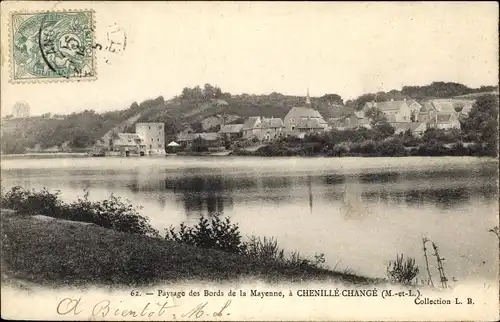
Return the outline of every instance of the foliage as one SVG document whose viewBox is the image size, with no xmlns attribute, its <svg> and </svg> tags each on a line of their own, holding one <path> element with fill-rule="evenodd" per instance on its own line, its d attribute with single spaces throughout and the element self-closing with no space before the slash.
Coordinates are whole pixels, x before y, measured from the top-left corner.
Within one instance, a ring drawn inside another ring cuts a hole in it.
<svg viewBox="0 0 500 322">
<path fill-rule="evenodd" d="M 360 111 L 364 107 L 365 103 L 373 101 L 378 102 L 388 101 L 392 99 L 396 101 L 405 99 L 414 99 L 419 100 L 437 98 L 450 98 L 464 95 L 477 93 L 498 91 L 498 86 L 482 86 L 478 88 L 470 88 L 462 84 L 450 82 L 434 82 L 430 84 L 422 86 L 405 86 L 400 90 L 393 90 L 386 92 L 381 91 L 377 93 L 366 93 L 361 95 L 355 99 L 347 101 L 346 105 Z"/>
<path fill-rule="evenodd" d="M 386 122 L 382 122 L 373 126 L 373 131 L 374 129 L 376 133 L 377 131 L 377 138 L 382 139 L 384 139 L 391 136 L 395 133 L 395 128 L 390 124 Z"/>
<path fill-rule="evenodd" d="M 416 266 L 414 258 L 407 258 L 405 262 L 401 253 L 401 256 L 397 255 L 396 261 L 390 261 L 387 268 L 387 275 L 389 280 L 393 282 L 400 283 L 406 285 L 410 285 L 414 279 L 415 279 L 419 272 L 418 266 Z"/>
<path fill-rule="evenodd" d="M 422 137 L 422 142 L 430 143 L 434 141 L 438 141 L 442 143 L 452 143 L 457 142 L 463 139 L 463 135 L 461 131 L 456 129 L 452 129 L 448 130 L 432 128 L 427 128 Z"/>
<path fill-rule="evenodd" d="M 203 216 L 200 217 L 196 225 L 189 227 L 182 222 L 177 230 L 173 226 L 166 230 L 165 240 L 178 242 L 198 247 L 210 249 L 214 249 L 236 254 L 240 254 L 252 259 L 266 262 L 274 262 L 287 267 L 317 268 L 325 262 L 324 254 L 315 254 L 314 259 L 303 258 L 299 252 L 291 252 L 287 257 L 285 251 L 278 246 L 278 241 L 274 238 L 263 238 L 252 236 L 245 242 L 243 241 L 237 224 L 232 224 L 227 216 L 223 221 L 218 214 L 209 219 Z"/>
<path fill-rule="evenodd" d="M 261 260 L 269 260 L 285 262 L 285 254 L 284 250 L 279 248 L 278 244 L 277 239 L 273 238 L 262 238 L 254 236 L 251 236 L 249 240 L 246 244 L 246 249 L 245 253 L 247 256 Z"/>
<path fill-rule="evenodd" d="M 62 219 L 83 222 L 93 223 L 102 227 L 124 232 L 150 236 L 158 236 L 158 232 L 150 225 L 148 218 L 139 215 L 138 210 L 139 208 L 123 201 L 118 197 L 111 195 L 107 200 L 99 201 L 89 201 L 87 191 L 83 198 L 79 198 L 76 202 L 66 203 L 60 200 L 60 191 L 50 192 L 45 188 L 40 191 L 30 190 L 17 186 L 5 193 L 2 192 L 1 200 L 2 207 L 15 210 L 22 214 L 33 215 L 37 214 Z"/>
<path fill-rule="evenodd" d="M 125 110 L 109 112 L 99 114 L 92 110 L 86 110 L 82 112 L 70 114 L 61 119 L 48 118 L 44 116 L 7 120 L 2 120 L 2 136 L 1 145 L 3 153 L 22 153 L 27 148 L 34 147 L 37 143 L 43 148 L 60 147 L 67 142 L 71 148 L 87 148 L 99 140 L 102 136 L 116 125 L 136 114 L 140 112 L 143 107 L 139 107 L 134 109 L 130 108 Z"/>
<path fill-rule="evenodd" d="M 228 216 L 223 221 L 218 214 L 209 219 L 201 215 L 197 224 L 192 227 L 188 227 L 183 223 L 180 224 L 178 233 L 173 226 L 166 231 L 166 235 L 165 239 L 168 240 L 179 242 L 198 247 L 215 249 L 227 252 L 239 254 L 244 253 L 246 249 L 245 242 L 244 244 L 237 224 L 232 224 Z"/>
<path fill-rule="evenodd" d="M 60 190 L 53 193 L 44 188 L 40 191 L 31 190 L 27 190 L 19 186 L 15 186 L 5 193 L 2 190 L 1 199 L 2 208 L 5 208 L 15 210 L 23 214 L 40 214 L 47 215 L 59 213 L 63 203 L 59 200 L 60 195 Z"/>
<path fill-rule="evenodd" d="M 385 114 L 381 110 L 376 107 L 370 107 L 365 113 L 366 118 L 370 119 L 370 123 L 372 127 L 378 124 L 387 122 L 387 118 Z"/>
<path fill-rule="evenodd" d="M 498 96 L 492 95 L 485 95 L 477 98 L 469 114 L 468 118 L 462 121 L 463 129 L 466 135 L 474 137 L 479 141 L 487 144 L 489 155 L 496 156 L 498 151 L 498 111 L 499 107 Z"/>
<path fill-rule="evenodd" d="M 193 141 L 190 148 L 191 152 L 204 152 L 208 151 L 208 145 L 205 139 L 201 138 L 202 137 L 198 137 L 193 140 Z"/>
</svg>

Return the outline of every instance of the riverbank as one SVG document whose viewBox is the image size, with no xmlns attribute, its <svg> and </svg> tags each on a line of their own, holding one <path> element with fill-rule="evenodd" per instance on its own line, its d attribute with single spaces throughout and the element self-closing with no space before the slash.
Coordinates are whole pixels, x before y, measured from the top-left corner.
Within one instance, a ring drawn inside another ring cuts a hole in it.
<svg viewBox="0 0 500 322">
<path fill-rule="evenodd" d="M 254 278 L 270 282 L 316 280 L 327 280 L 359 284 L 370 284 L 379 281 L 370 278 L 313 267 L 292 267 L 269 261 L 261 261 L 243 256 L 220 251 L 189 246 L 181 243 L 134 234 L 119 232 L 92 224 L 56 219 L 45 220 L 41 217 L 19 215 L 14 212 L 2 210 L 2 282 L 17 280 L 51 287 L 101 285 L 125 286 L 140 285 L 150 285 L 162 282 L 201 281 L 228 281 L 246 278 Z"/>
</svg>

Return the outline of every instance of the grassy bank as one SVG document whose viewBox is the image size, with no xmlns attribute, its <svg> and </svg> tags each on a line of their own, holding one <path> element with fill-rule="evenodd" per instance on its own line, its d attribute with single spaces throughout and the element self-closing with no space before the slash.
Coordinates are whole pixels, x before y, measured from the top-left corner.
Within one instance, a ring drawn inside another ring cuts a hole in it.
<svg viewBox="0 0 500 322">
<path fill-rule="evenodd" d="M 376 280 L 345 273 L 336 272 L 316 267 L 304 266 L 292 266 L 273 261 L 266 261 L 221 251 L 190 246 L 178 242 L 108 229 L 92 224 L 86 224 L 58 219 L 42 220 L 32 216 L 23 216 L 2 211 L 2 264 L 2 280 L 20 280 L 55 287 L 74 285 L 148 285 L 160 282 L 173 282 L 190 280 L 223 281 L 245 278 L 258 278 L 269 282 L 310 280 L 314 279 L 340 281 L 359 284 L 376 283 Z"/>
</svg>

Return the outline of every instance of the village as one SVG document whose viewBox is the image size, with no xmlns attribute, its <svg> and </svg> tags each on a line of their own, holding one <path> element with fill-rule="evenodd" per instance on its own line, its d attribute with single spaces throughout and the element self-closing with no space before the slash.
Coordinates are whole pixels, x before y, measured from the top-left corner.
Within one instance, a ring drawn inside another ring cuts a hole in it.
<svg viewBox="0 0 500 322">
<path fill-rule="evenodd" d="M 135 123 L 135 133 L 114 133 L 113 137 L 103 144 L 94 149 L 94 155 L 114 155 L 118 156 L 141 155 L 159 155 L 192 152 L 205 152 L 224 155 L 230 153 L 236 146 L 243 147 L 251 151 L 284 137 L 295 137 L 301 139 L 308 133 L 316 133 L 334 130 L 340 131 L 362 127 L 370 129 L 374 123 L 370 114 L 375 110 L 382 112 L 384 122 L 391 125 L 394 129 L 394 134 L 410 133 L 419 138 L 427 129 L 432 128 L 445 130 L 460 129 L 460 118 L 466 117 L 472 108 L 473 101 L 460 99 L 437 99 L 418 102 L 414 100 L 392 100 L 380 102 L 366 102 L 362 109 L 349 111 L 344 107 L 333 107 L 343 111 L 337 117 L 333 117 L 326 120 L 317 109 L 312 108 L 309 90 L 303 106 L 292 106 L 284 118 L 256 116 L 246 118 L 242 124 L 230 123 L 226 124 L 225 117 L 221 117 L 220 131 L 216 132 L 206 132 L 196 133 L 189 127 L 177 134 L 175 139 L 167 143 L 165 137 L 165 123 Z"/>
</svg>

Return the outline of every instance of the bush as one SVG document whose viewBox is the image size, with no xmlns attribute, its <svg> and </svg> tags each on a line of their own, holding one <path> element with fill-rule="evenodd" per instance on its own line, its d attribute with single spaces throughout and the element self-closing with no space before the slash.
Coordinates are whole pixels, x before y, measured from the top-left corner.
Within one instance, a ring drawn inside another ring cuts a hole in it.
<svg viewBox="0 0 500 322">
<path fill-rule="evenodd" d="M 388 141 L 383 141 L 378 143 L 376 149 L 376 155 L 381 156 L 403 156 L 407 153 L 404 147 L 401 143 L 396 140 L 390 140 Z"/>
<path fill-rule="evenodd" d="M 1 199 L 2 203 L 2 207 L 15 210 L 22 214 L 33 215 L 39 214 L 55 218 L 84 222 L 93 223 L 102 227 L 124 232 L 137 234 L 155 237 L 159 237 L 159 233 L 149 224 L 149 218 L 139 215 L 138 211 L 140 208 L 124 202 L 118 197 L 111 195 L 109 199 L 95 202 L 88 200 L 88 192 L 85 192 L 84 199 L 80 198 L 76 201 L 68 204 L 63 202 L 59 199 L 60 195 L 59 191 L 52 193 L 44 188 L 38 192 L 34 190 L 27 190 L 18 186 L 12 188 L 8 193 L 2 193 Z"/>
<path fill-rule="evenodd" d="M 1 200 L 2 208 L 6 208 L 15 210 L 22 214 L 43 214 L 49 216 L 53 216 L 60 213 L 62 203 L 59 199 L 60 191 L 58 191 L 51 193 L 45 188 L 38 192 L 34 190 L 26 190 L 19 186 L 16 186 L 6 193 L 2 193 Z"/>
<path fill-rule="evenodd" d="M 171 226 L 166 232 L 165 240 L 187 244 L 192 246 L 219 250 L 236 254 L 240 254 L 255 259 L 263 261 L 271 261 L 289 267 L 318 267 L 325 262 L 323 253 L 314 255 L 314 259 L 303 258 L 298 252 L 293 252 L 287 257 L 284 250 L 279 248 L 276 238 L 262 238 L 253 236 L 247 241 L 243 243 L 238 225 L 232 223 L 227 216 L 223 221 L 218 214 L 209 219 L 203 216 L 200 217 L 196 225 L 192 227 L 188 227 L 182 222 L 177 230 Z"/>
<path fill-rule="evenodd" d="M 262 240 L 260 237 L 252 236 L 246 244 L 246 254 L 247 256 L 261 260 L 267 260 L 280 261 L 284 262 L 285 260 L 284 250 L 279 248 L 277 240 L 274 238 L 268 238 L 264 237 Z"/>
<path fill-rule="evenodd" d="M 209 219 L 208 219 L 201 215 L 197 224 L 193 227 L 188 227 L 183 223 L 180 224 L 179 230 L 177 233 L 174 227 L 170 227 L 166 232 L 165 240 L 169 240 L 179 242 L 198 247 L 215 249 L 227 252 L 238 254 L 244 253 L 246 249 L 246 245 L 242 241 L 241 235 L 237 224 L 232 224 L 227 216 L 223 221 L 218 214 Z"/>
<path fill-rule="evenodd" d="M 387 268 L 387 275 L 390 281 L 406 285 L 410 285 L 414 279 L 415 279 L 419 272 L 419 268 L 415 264 L 415 258 L 407 258 L 405 262 L 403 262 L 403 253 L 401 256 L 397 255 L 396 261 L 390 261 Z"/>
</svg>

